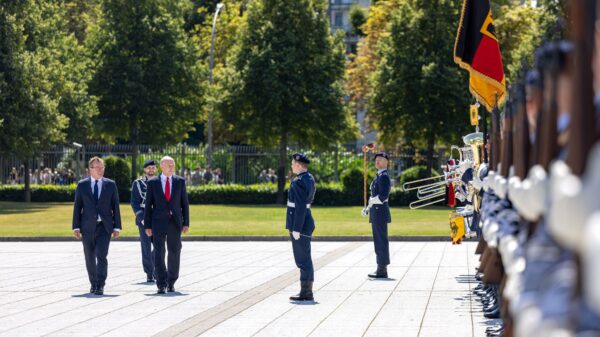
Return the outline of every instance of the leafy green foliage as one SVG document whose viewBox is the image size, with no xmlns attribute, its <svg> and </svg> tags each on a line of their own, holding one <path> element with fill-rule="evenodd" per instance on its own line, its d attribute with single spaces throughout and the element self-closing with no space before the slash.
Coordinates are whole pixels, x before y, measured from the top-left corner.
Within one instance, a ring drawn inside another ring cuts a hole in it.
<svg viewBox="0 0 600 337">
<path fill-rule="evenodd" d="M 131 169 L 128 162 L 124 159 L 116 156 L 110 156 L 102 159 L 105 161 L 105 169 L 104 176 L 115 181 L 116 184 L 119 191 L 120 199 L 129 200 L 127 196 L 130 191 L 131 186 L 130 179 L 130 175 Z"/>
<path fill-rule="evenodd" d="M 353 33 L 359 35 L 364 35 L 362 27 L 367 21 L 367 16 L 365 12 L 366 10 L 362 8 L 362 6 L 356 4 L 351 7 L 349 14 L 350 20 L 352 28 Z"/>
<path fill-rule="evenodd" d="M 469 129 L 468 108 L 471 99 L 467 86 L 467 74 L 454 64 L 451 56 L 453 51 L 457 20 L 461 7 L 461 2 L 441 0 L 407 0 L 402 3 L 393 16 L 389 35 L 381 39 L 378 52 L 381 60 L 373 77 L 373 94 L 370 101 L 369 117 L 380 132 L 380 138 L 387 147 L 394 147 L 398 144 L 420 147 L 426 146 L 429 152 L 428 167 L 431 168 L 434 145 L 439 138 L 454 143 L 460 142 L 460 136 Z"/>
<path fill-rule="evenodd" d="M 277 186 L 273 184 L 249 185 L 231 185 L 213 185 L 191 186 L 187 188 L 191 204 L 210 204 L 243 205 L 276 204 Z M 314 204 L 318 206 L 339 206 L 362 205 L 362 191 L 358 194 L 346 190 L 339 184 L 318 184 Z M 32 185 L 32 201 L 39 202 L 70 202 L 74 200 L 75 186 Z M 22 200 L 24 189 L 23 185 L 1 185 L 0 190 L 0 201 L 18 201 Z M 390 206 L 405 206 L 412 200 L 409 194 L 402 191 L 398 188 L 392 188 L 389 201 Z M 120 202 L 129 202 L 129 191 L 120 191 Z"/>
<path fill-rule="evenodd" d="M 130 140 L 135 143 L 158 143 L 173 144 L 179 142 L 193 127 L 194 122 L 200 119 L 204 88 L 201 84 L 205 73 L 197 61 L 198 55 L 195 45 L 183 30 L 183 9 L 168 1 L 156 0 L 123 1 L 117 0 L 104 0 L 103 5 L 103 15 L 97 30 L 90 34 L 90 43 L 92 51 L 98 54 L 98 66 L 90 83 L 90 91 L 99 97 L 98 106 L 100 113 L 94 120 L 101 137 L 109 141 L 117 139 Z"/>
</svg>

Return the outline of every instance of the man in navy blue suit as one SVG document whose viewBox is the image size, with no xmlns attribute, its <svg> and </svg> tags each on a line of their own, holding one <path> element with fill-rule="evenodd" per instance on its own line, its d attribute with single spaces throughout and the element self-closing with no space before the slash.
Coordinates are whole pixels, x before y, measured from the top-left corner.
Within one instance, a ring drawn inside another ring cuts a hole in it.
<svg viewBox="0 0 600 337">
<path fill-rule="evenodd" d="M 181 234 L 189 232 L 189 204 L 185 181 L 182 177 L 174 175 L 175 165 L 173 158 L 166 156 L 160 160 L 160 166 L 162 173 L 158 176 L 148 180 L 147 185 L 144 218 L 144 225 L 146 234 L 153 237 L 154 253 L 154 271 L 159 294 L 164 294 L 166 288 L 168 292 L 175 292 L 174 285 L 179 275 L 181 244 Z M 167 246 L 168 254 L 167 266 L 165 266 L 165 241 Z"/>
<path fill-rule="evenodd" d="M 372 229 L 377 265 L 377 270 L 373 273 L 367 275 L 372 278 L 388 278 L 387 267 L 390 263 L 388 232 L 388 225 L 391 221 L 391 216 L 388 201 L 391 188 L 391 180 L 387 171 L 389 159 L 388 153 L 382 152 L 375 154 L 375 165 L 378 170 L 377 176 L 370 185 L 371 196 L 367 207 L 362 212 L 363 216 L 369 215 L 369 220 L 372 225 Z"/>
<path fill-rule="evenodd" d="M 80 180 L 76 189 L 72 227 L 76 239 L 82 239 L 87 272 L 91 286 L 90 293 L 103 296 L 105 283 L 107 276 L 107 258 L 111 236 L 117 238 L 121 229 L 118 189 L 114 181 L 103 177 L 104 173 L 104 161 L 98 157 L 92 157 L 89 162 L 90 177 Z"/>
</svg>

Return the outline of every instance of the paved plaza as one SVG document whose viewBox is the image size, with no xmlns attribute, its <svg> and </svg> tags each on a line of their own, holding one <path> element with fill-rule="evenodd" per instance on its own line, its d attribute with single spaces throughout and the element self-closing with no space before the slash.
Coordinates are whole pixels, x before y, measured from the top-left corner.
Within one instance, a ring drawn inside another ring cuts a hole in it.
<svg viewBox="0 0 600 337">
<path fill-rule="evenodd" d="M 296 304 L 287 299 L 299 289 L 298 271 L 294 265 L 290 242 L 183 242 L 181 273 L 174 294 L 156 295 L 156 285 L 145 283 L 145 275 L 142 270 L 139 243 L 113 241 L 110 246 L 108 276 L 104 296 L 90 295 L 81 242 L 0 242 L 0 336 L 285 336 L 353 336 L 452 337 L 485 336 L 485 329 L 491 322 L 483 318 L 480 305 L 470 291 L 476 284 L 473 278 L 477 257 L 473 254 L 477 244 L 468 242 L 458 246 L 445 242 L 392 242 L 388 280 L 369 280 L 366 275 L 374 270 L 375 260 L 372 242 L 313 242 L 313 259 L 315 266 L 315 302 Z"/>
</svg>

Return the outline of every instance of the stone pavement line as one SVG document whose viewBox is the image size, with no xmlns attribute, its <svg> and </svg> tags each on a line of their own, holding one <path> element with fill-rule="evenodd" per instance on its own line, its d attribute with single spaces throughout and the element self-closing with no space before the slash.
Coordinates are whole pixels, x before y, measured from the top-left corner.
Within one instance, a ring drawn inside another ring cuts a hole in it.
<svg viewBox="0 0 600 337">
<path fill-rule="evenodd" d="M 297 282 L 298 274 L 298 270 L 293 270 L 278 277 L 268 282 L 262 284 L 234 298 L 212 308 L 196 315 L 178 324 L 160 332 L 154 336 L 197 336 L 224 321 L 230 318 L 283 289 L 292 283 Z M 351 242 L 330 252 L 313 262 L 315 271 L 335 260 L 349 253 L 365 243 L 363 242 Z"/>
<path fill-rule="evenodd" d="M 414 258 L 408 266 L 405 272 L 391 291 L 389 295 L 385 301 L 381 306 L 377 312 L 373 317 L 366 328 L 362 335 L 363 336 L 365 336 L 368 332 L 372 325 L 395 292 L 408 273 L 410 269 L 411 266 L 413 266 L 415 261 L 416 261 L 423 250 L 425 248 L 426 244 L 421 247 L 421 248 Z M 434 281 L 434 286 L 435 284 L 435 279 Z M 443 254 L 442 257 L 443 259 Z"/>
<path fill-rule="evenodd" d="M 251 337 L 258 335 L 276 321 L 287 314 L 289 312 L 295 308 L 293 306 L 287 310 L 283 311 L 280 315 L 275 318 L 254 333 L 253 333 Z M 343 274 L 363 261 L 368 258 L 371 258 L 371 256 L 367 254 L 367 255 L 360 259 L 355 262 L 354 264 L 347 267 L 338 274 L 338 276 Z M 336 278 L 333 278 L 327 282 L 319 288 L 322 289 L 331 283 L 335 281 Z M 349 293 L 343 300 L 340 305 L 344 303 L 348 298 L 352 296 L 356 290 Z M 402 246 L 400 246 L 392 253 L 394 254 L 401 250 Z M 368 280 L 366 280 L 356 288 L 359 289 Z M 331 312 L 326 316 L 323 320 L 330 316 Z M 333 312 L 340 306 L 338 306 L 331 311 Z M 311 333 L 315 330 L 313 328 L 310 333 Z M 319 323 L 317 326 L 321 324 Z"/>
<path fill-rule="evenodd" d="M 421 335 L 423 327 L 423 323 L 425 319 L 426 313 L 427 315 L 427 310 L 431 301 L 431 298 L 434 291 L 435 285 L 435 283 L 438 277 L 441 266 L 448 244 L 445 244 L 440 259 L 431 289 L 429 293 L 429 297 L 419 326 L 418 337 L 421 337 Z"/>
</svg>

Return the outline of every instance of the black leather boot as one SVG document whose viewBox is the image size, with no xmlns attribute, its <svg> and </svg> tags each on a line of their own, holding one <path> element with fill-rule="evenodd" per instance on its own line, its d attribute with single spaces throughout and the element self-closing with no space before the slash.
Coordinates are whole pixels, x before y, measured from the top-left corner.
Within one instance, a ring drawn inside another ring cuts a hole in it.
<svg viewBox="0 0 600 337">
<path fill-rule="evenodd" d="M 368 274 L 368 277 L 373 278 L 388 278 L 387 267 L 384 265 L 378 265 L 377 269 L 374 273 Z"/>
<path fill-rule="evenodd" d="M 289 300 L 296 301 L 314 301 L 312 289 L 313 283 L 312 281 L 301 281 L 301 289 L 299 294 L 295 296 L 291 296 Z"/>
</svg>

